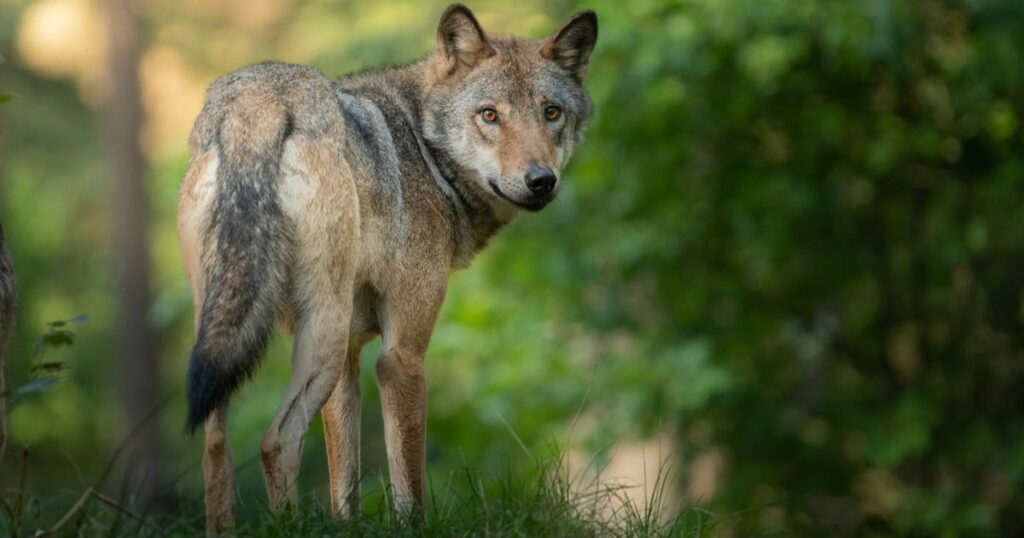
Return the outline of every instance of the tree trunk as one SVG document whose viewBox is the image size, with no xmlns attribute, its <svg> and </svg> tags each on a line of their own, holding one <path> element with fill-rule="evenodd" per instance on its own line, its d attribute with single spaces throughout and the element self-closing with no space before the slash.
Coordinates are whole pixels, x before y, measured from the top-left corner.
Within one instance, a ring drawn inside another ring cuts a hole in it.
<svg viewBox="0 0 1024 538">
<path fill-rule="evenodd" d="M 163 471 L 159 422 L 156 412 L 159 401 L 159 363 L 154 332 L 149 324 L 149 268 L 147 248 L 147 188 L 145 178 L 145 165 L 141 151 L 139 137 L 143 117 L 138 72 L 139 36 L 132 0 L 106 0 L 109 37 L 110 99 L 106 112 L 108 157 L 113 180 L 114 273 L 118 307 L 116 333 L 120 395 L 123 421 L 122 437 L 130 436 L 122 457 L 130 492 L 140 504 L 155 500 L 163 482 Z"/>
</svg>

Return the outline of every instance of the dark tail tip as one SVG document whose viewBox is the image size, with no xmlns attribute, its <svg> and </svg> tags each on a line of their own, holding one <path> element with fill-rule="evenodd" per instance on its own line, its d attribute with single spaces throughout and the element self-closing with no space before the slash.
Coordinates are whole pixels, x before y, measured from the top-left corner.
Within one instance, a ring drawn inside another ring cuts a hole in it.
<svg viewBox="0 0 1024 538">
<path fill-rule="evenodd" d="M 194 434 L 197 429 L 205 423 L 207 419 L 230 393 L 233 387 L 233 376 L 213 364 L 209 357 L 204 356 L 200 351 L 200 346 L 198 342 L 193 351 L 187 376 L 186 390 L 187 394 L 188 408 L 185 430 L 190 435 Z"/>
</svg>

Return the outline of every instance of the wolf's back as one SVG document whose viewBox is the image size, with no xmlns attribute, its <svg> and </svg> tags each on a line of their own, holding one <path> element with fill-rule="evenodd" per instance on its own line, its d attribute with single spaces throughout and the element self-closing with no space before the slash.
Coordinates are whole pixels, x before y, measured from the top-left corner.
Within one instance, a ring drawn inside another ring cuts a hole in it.
<svg viewBox="0 0 1024 538">
<path fill-rule="evenodd" d="M 259 64 L 220 79 L 211 86 L 206 103 L 192 134 L 192 153 L 211 153 L 216 156 L 216 191 L 208 219 L 208 227 L 202 235 L 201 264 L 204 289 L 197 334 L 187 376 L 188 413 L 186 427 L 192 433 L 253 372 L 266 347 L 286 285 L 291 242 L 288 223 L 279 204 L 277 190 L 284 144 L 294 129 L 292 114 L 287 103 L 282 99 L 280 86 L 294 68 L 281 64 Z"/>
</svg>

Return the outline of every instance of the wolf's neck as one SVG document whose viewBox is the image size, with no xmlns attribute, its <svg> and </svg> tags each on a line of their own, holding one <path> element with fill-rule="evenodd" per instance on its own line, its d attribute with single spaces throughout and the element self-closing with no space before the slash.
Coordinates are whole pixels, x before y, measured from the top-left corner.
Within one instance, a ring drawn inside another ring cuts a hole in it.
<svg viewBox="0 0 1024 538">
<path fill-rule="evenodd" d="M 485 247 L 489 239 L 511 220 L 515 211 L 503 212 L 493 206 L 489 197 L 476 186 L 481 183 L 470 176 L 474 172 L 461 168 L 444 149 L 430 143 L 425 136 L 422 109 L 426 89 L 422 83 L 430 78 L 423 71 L 431 68 L 429 62 L 425 59 L 408 65 L 396 68 L 392 71 L 393 75 L 413 83 L 395 84 L 396 90 L 403 94 L 403 101 L 410 105 L 408 120 L 413 126 L 422 159 L 430 172 L 432 182 L 447 204 L 452 232 L 453 264 L 458 267 L 466 267 L 475 254 Z"/>
<path fill-rule="evenodd" d="M 485 247 L 489 239 L 511 220 L 511 214 L 505 215 L 499 214 L 485 195 L 470 186 L 480 184 L 467 175 L 473 173 L 460 168 L 443 149 L 434 147 L 424 139 L 421 131 L 419 135 L 424 151 L 424 158 L 430 167 L 439 191 L 448 204 L 453 234 L 453 264 L 457 267 L 466 267 L 474 255 Z"/>
<path fill-rule="evenodd" d="M 503 212 L 501 208 L 495 208 L 486 193 L 474 186 L 481 184 L 469 175 L 474 173 L 464 169 L 458 165 L 444 149 L 431 144 L 424 135 L 422 109 L 427 88 L 423 87 L 430 75 L 424 72 L 431 67 L 425 59 L 410 64 L 368 71 L 356 76 L 360 79 L 373 81 L 362 88 L 369 96 L 379 92 L 392 95 L 388 98 L 398 110 L 402 121 L 410 126 L 418 149 L 416 157 L 421 159 L 428 172 L 427 181 L 445 203 L 451 231 L 453 265 L 460 267 L 468 265 L 474 254 L 483 248 L 489 239 L 514 216 L 514 211 Z"/>
</svg>

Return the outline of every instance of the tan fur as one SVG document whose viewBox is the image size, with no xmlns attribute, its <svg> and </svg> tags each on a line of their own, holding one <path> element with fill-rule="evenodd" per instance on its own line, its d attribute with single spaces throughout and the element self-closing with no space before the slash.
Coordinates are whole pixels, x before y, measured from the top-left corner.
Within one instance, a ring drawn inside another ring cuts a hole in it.
<svg viewBox="0 0 1024 538">
<path fill-rule="evenodd" d="M 321 411 L 323 420 L 330 484 L 332 512 L 339 516 L 346 517 L 354 515 L 359 508 L 360 452 L 361 391 L 359 380 L 360 369 L 359 358 L 361 350 L 366 341 L 352 341 L 339 380 L 329 399 Z"/>
<path fill-rule="evenodd" d="M 221 406 L 207 422 L 205 440 L 206 444 L 203 459 L 204 482 L 205 486 L 204 495 L 206 509 L 208 534 L 217 535 L 234 525 L 234 495 L 235 471 L 234 460 L 227 442 L 227 406 Z"/>
<path fill-rule="evenodd" d="M 309 197 L 293 200 L 294 205 L 284 207 L 286 214 L 296 225 L 296 264 L 305 270 L 295 276 L 296 292 L 309 309 L 302 317 L 296 328 L 292 381 L 279 411 L 262 444 L 265 475 L 271 507 L 280 507 L 287 499 L 294 503 L 297 495 L 295 482 L 301 457 L 302 439 L 308 424 L 324 404 L 336 385 L 348 350 L 348 328 L 352 314 L 352 297 L 359 238 L 358 208 L 359 203 L 347 164 L 340 157 L 340 148 L 328 141 L 298 141 L 286 145 L 283 167 L 294 172 L 284 176 L 286 188 L 304 189 Z M 315 384 L 309 392 L 302 391 Z"/>
<path fill-rule="evenodd" d="M 193 292 L 194 302 L 197 309 L 194 323 L 198 324 L 200 319 L 198 308 L 203 302 L 205 283 L 200 265 L 203 249 L 202 231 L 207 229 L 215 193 L 217 158 L 212 152 L 205 152 L 191 160 L 180 191 L 177 221 L 177 230 L 180 250 L 185 270 Z"/>
<path fill-rule="evenodd" d="M 535 162 L 556 164 L 556 145 L 550 137 L 544 136 L 546 128 L 540 121 L 533 118 L 516 118 L 505 123 L 503 130 L 503 135 L 497 146 L 497 159 L 503 166 L 502 172 L 508 176 L 515 172 L 523 172 L 528 169 L 529 164 Z"/>
</svg>

